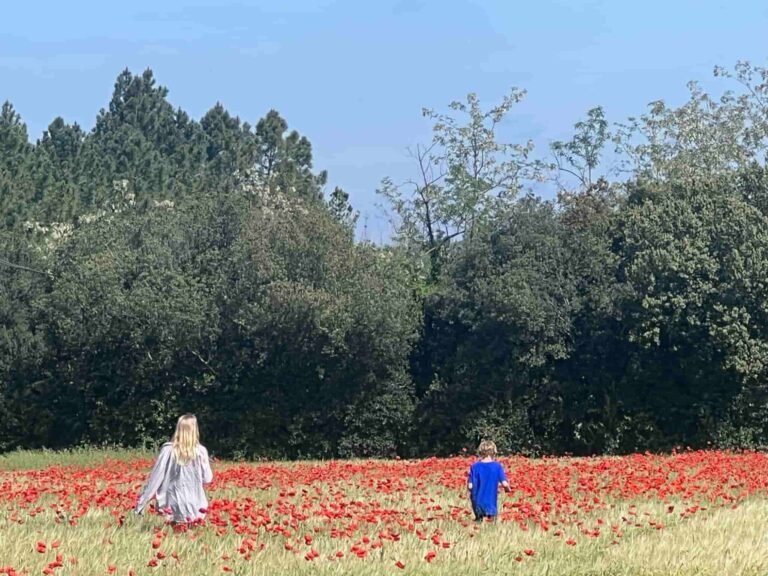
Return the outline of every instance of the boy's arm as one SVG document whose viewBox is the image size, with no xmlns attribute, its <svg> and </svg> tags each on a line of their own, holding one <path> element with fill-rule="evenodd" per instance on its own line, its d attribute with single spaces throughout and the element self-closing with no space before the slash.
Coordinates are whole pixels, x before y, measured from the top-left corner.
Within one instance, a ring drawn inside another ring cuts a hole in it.
<svg viewBox="0 0 768 576">
<path fill-rule="evenodd" d="M 510 493 L 511 492 L 511 488 L 506 476 L 503 466 L 500 465 L 499 468 L 500 476 L 499 480 L 506 493 Z"/>
</svg>

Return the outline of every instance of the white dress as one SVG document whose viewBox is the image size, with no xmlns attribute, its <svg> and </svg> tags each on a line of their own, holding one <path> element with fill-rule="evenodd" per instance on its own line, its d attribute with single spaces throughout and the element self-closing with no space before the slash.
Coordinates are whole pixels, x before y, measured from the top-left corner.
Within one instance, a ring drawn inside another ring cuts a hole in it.
<svg viewBox="0 0 768 576">
<path fill-rule="evenodd" d="M 149 478 L 136 506 L 135 511 L 140 514 L 154 496 L 157 500 L 157 507 L 175 522 L 189 522 L 203 518 L 209 504 L 202 485 L 212 482 L 213 476 L 207 451 L 204 446 L 198 445 L 196 457 L 184 465 L 180 464 L 176 461 L 171 441 L 163 445 L 151 472 Z"/>
</svg>

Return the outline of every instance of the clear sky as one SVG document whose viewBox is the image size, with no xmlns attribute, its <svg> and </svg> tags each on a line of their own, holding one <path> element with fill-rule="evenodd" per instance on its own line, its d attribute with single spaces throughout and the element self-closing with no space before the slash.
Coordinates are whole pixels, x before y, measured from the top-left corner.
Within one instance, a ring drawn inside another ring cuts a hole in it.
<svg viewBox="0 0 768 576">
<path fill-rule="evenodd" d="M 272 107 L 313 142 L 317 167 L 329 169 L 331 183 L 349 190 L 354 204 L 368 220 L 368 237 L 374 241 L 386 236 L 388 226 L 378 210 L 375 189 L 384 175 L 401 181 L 413 174 L 406 147 L 429 140 L 429 125 L 419 114 L 423 106 L 439 108 L 473 90 L 488 104 L 498 101 L 512 85 L 527 89 L 529 94 L 505 127 L 505 135 L 522 139 L 533 138 L 543 153 L 550 140 L 567 137 L 571 127 L 589 107 L 602 103 L 612 121 L 643 112 L 648 101 L 662 98 L 677 104 L 685 97 L 685 82 L 694 79 L 709 83 L 714 64 L 730 65 L 743 58 L 764 65 L 768 59 L 768 4 L 763 0 L 647 0 L 641 1 L 607 0 L 474 1 L 466 0 L 148 0 L 118 1 L 8 0 L 0 12 L 0 100 L 10 99 L 27 123 L 32 139 L 36 139 L 57 114 L 91 129 L 98 110 L 107 104 L 116 75 L 126 67 L 137 73 L 150 66 L 160 83 L 170 88 L 169 100 L 198 118 L 218 100 L 231 112 L 253 124 Z"/>
</svg>

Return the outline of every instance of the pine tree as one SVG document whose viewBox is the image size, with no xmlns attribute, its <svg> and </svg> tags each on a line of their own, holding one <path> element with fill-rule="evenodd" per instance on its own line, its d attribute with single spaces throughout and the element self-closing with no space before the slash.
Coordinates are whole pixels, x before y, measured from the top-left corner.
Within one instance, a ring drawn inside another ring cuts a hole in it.
<svg viewBox="0 0 768 576">
<path fill-rule="evenodd" d="M 31 187 L 26 172 L 30 159 L 32 148 L 29 142 L 26 126 L 10 102 L 6 101 L 0 111 L 0 222 L 6 226 L 14 226 L 26 212 Z"/>
</svg>

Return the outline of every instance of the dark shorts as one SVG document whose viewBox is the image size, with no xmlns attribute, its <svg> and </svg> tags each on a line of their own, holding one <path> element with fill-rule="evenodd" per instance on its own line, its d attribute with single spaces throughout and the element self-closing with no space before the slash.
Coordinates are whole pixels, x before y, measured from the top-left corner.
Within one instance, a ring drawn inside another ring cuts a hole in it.
<svg viewBox="0 0 768 576">
<path fill-rule="evenodd" d="M 473 510 L 476 522 L 481 522 L 487 519 L 491 520 L 495 520 L 497 514 L 492 514 L 474 505 L 473 506 Z"/>
</svg>

